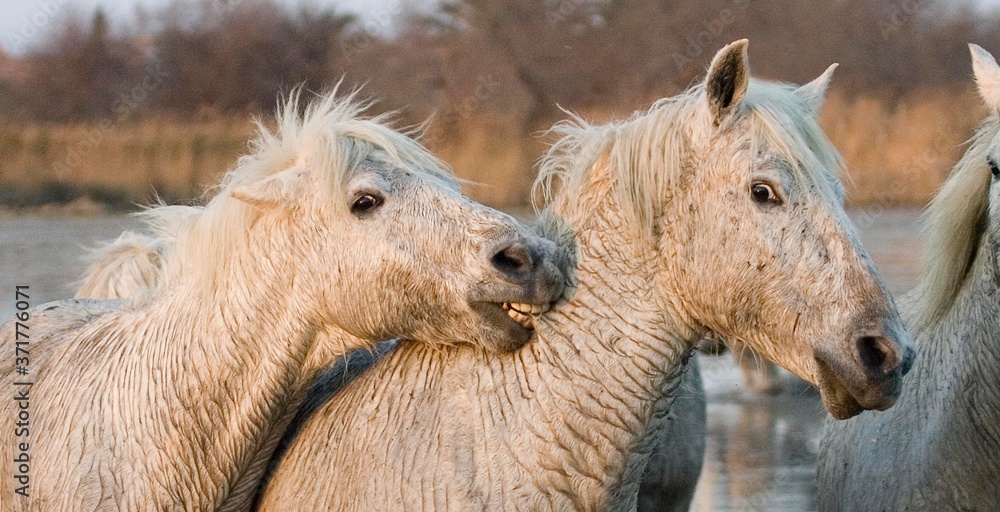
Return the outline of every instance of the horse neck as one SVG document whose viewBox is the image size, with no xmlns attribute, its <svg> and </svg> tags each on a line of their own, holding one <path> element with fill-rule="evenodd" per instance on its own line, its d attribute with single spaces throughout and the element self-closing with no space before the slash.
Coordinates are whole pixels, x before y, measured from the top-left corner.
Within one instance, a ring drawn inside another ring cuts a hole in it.
<svg viewBox="0 0 1000 512">
<path fill-rule="evenodd" d="M 935 417 L 940 414 L 939 407 L 956 407 L 949 414 L 948 428 L 961 428 L 965 425 L 980 430 L 976 425 L 984 424 L 995 425 L 1000 424 L 1000 347 L 998 325 L 1000 314 L 1000 301 L 998 297 L 998 275 L 989 255 L 989 243 L 984 239 L 977 251 L 975 260 L 950 307 L 939 319 L 915 332 L 918 353 L 913 370 L 908 375 L 904 385 L 904 395 L 911 393 L 918 397 L 937 397 L 933 399 L 922 398 L 915 400 L 921 417 Z M 920 291 L 916 291 L 906 302 L 907 314 L 919 310 L 916 306 L 920 299 Z M 1000 428 L 990 434 L 1000 436 Z M 911 313 L 906 320 L 916 320 Z M 942 393 L 954 396 L 940 397 Z"/>
<path fill-rule="evenodd" d="M 194 448 L 183 451 L 184 463 L 177 466 L 187 472 L 195 468 L 193 495 L 220 509 L 244 509 L 271 453 L 318 369 L 307 366 L 320 337 L 328 345 L 359 345 L 359 341 L 333 328 L 322 329 L 312 320 L 313 312 L 303 309 L 302 302 L 288 298 L 300 292 L 290 277 L 264 272 L 254 264 L 255 258 L 235 258 L 220 265 L 227 273 L 214 276 L 214 286 L 207 287 L 197 279 L 184 279 L 148 307 L 146 331 L 167 334 L 156 347 L 155 361 L 164 377 L 161 388 L 175 393 L 162 402 L 184 405 L 170 409 L 174 428 L 184 429 L 185 439 L 203 437 L 202 442 L 187 443 Z M 149 347 L 137 347 L 144 360 L 150 359 Z M 217 451 L 204 450 L 204 446 L 218 447 Z"/>
<path fill-rule="evenodd" d="M 650 452 L 648 433 L 657 428 L 666 414 L 682 372 L 683 360 L 699 334 L 671 313 L 656 275 L 658 251 L 627 227 L 603 179 L 599 174 L 579 205 L 587 205 L 586 211 L 554 211 L 574 228 L 578 251 L 577 286 L 571 300 L 544 317 L 537 328 L 537 340 L 524 349 L 517 360 L 524 383 L 507 383 L 507 395 L 530 391 L 536 397 L 522 405 L 536 410 L 520 416 L 548 420 L 528 430 L 535 436 L 537 451 L 513 454 L 529 467 L 553 467 L 540 459 L 567 461 L 558 471 L 537 476 L 548 486 L 579 489 L 580 507 L 609 507 L 614 509 L 634 507 L 639 481 Z"/>
<path fill-rule="evenodd" d="M 683 358 L 698 335 L 668 312 L 655 280 L 655 249 L 637 243 L 634 234 L 624 228 L 609 194 L 594 192 L 582 204 L 591 205 L 587 212 L 550 211 L 572 224 L 578 249 L 577 287 L 570 300 L 539 318 L 535 340 L 511 354 L 488 354 L 473 346 L 433 347 L 416 341 L 406 342 L 326 404 L 307 422 L 278 468 L 263 502 L 273 505 L 300 493 L 327 496 L 298 483 L 314 478 L 312 467 L 339 468 L 374 459 L 379 490 L 333 469 L 320 488 L 348 487 L 335 498 L 340 505 L 357 504 L 348 494 L 364 487 L 360 499 L 379 499 L 386 487 L 412 492 L 425 485 L 434 490 L 422 497 L 442 508 L 565 510 L 634 509 L 640 478 L 651 451 L 649 434 L 665 416 L 674 390 L 680 381 Z M 319 453 L 307 447 L 336 440 Z"/>
</svg>

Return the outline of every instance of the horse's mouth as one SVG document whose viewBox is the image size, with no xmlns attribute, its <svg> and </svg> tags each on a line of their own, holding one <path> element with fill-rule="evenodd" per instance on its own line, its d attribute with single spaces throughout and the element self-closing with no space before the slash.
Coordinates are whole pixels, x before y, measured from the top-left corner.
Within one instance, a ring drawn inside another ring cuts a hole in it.
<svg viewBox="0 0 1000 512">
<path fill-rule="evenodd" d="M 835 378 L 828 379 L 821 377 L 819 388 L 823 404 L 826 410 L 837 420 L 845 420 L 857 415 L 866 410 L 850 393 L 848 389 Z"/>
<path fill-rule="evenodd" d="M 501 353 L 517 350 L 530 341 L 534 335 L 536 322 L 540 315 L 551 308 L 551 303 L 538 304 L 519 302 L 477 302 L 472 305 L 474 311 L 478 313 L 484 322 L 482 327 L 488 332 L 492 350 Z"/>
<path fill-rule="evenodd" d="M 502 306 L 510 318 L 526 329 L 533 330 L 535 320 L 542 314 L 551 309 L 553 303 L 536 304 L 509 302 L 505 302 Z"/>
<path fill-rule="evenodd" d="M 886 410 L 894 404 L 899 394 L 899 379 L 887 379 L 880 383 L 868 382 L 861 386 L 857 386 L 853 389 L 839 376 L 833 370 L 828 362 L 822 358 L 817 358 L 819 373 L 818 385 L 824 407 L 835 418 L 839 420 L 847 419 L 857 415 L 866 410 Z"/>
</svg>

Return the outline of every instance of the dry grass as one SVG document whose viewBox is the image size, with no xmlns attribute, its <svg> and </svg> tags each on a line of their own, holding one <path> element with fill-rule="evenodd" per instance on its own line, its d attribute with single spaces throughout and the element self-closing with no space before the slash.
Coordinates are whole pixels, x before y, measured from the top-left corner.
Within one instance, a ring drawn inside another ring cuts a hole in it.
<svg viewBox="0 0 1000 512">
<path fill-rule="evenodd" d="M 869 97 L 846 98 L 836 92 L 830 95 L 821 115 L 821 122 L 828 136 L 845 158 L 850 176 L 846 181 L 849 203 L 856 205 L 908 205 L 923 206 L 935 194 L 951 167 L 964 151 L 963 143 L 970 138 L 979 122 L 986 113 L 977 95 L 971 89 L 960 93 L 938 90 L 917 91 L 893 103 Z"/>
<path fill-rule="evenodd" d="M 235 157 L 245 148 L 252 127 L 248 120 L 227 120 L 193 123 L 156 119 L 132 123 L 6 126 L 0 128 L 0 184 L 6 197 L 17 199 L 36 194 L 43 190 L 64 187 L 79 191 L 103 191 L 108 194 L 117 194 L 135 202 L 148 203 L 156 193 L 166 198 L 192 197 L 199 194 L 235 161 Z"/>
<path fill-rule="evenodd" d="M 201 122 L 155 119 L 125 124 L 0 126 L 0 189 L 8 202 L 55 186 L 80 191 L 97 191 L 141 203 L 150 202 L 154 192 L 166 198 L 196 197 L 236 161 L 252 130 L 246 118 Z M 956 92 L 938 90 L 916 92 L 892 103 L 869 96 L 849 97 L 833 92 L 822 113 L 822 124 L 847 161 L 850 176 L 848 180 L 849 202 L 855 205 L 923 205 L 934 194 L 984 112 L 973 90 Z M 545 147 L 536 135 L 541 127 L 529 129 L 523 119 L 482 109 L 463 117 L 445 131 L 431 132 L 429 147 L 452 165 L 461 177 L 480 184 L 466 187 L 473 198 L 502 208 L 526 204 L 533 177 L 532 164 Z M 607 119 L 612 109 L 583 113 L 595 121 Z"/>
</svg>

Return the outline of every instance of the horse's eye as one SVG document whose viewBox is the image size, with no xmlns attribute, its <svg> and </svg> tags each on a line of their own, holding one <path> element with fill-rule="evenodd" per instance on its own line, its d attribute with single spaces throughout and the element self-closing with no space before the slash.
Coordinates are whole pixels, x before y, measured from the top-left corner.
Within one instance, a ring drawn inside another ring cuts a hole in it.
<svg viewBox="0 0 1000 512">
<path fill-rule="evenodd" d="M 756 183 L 751 186 L 751 195 L 754 201 L 758 203 L 777 203 L 778 199 L 771 186 L 761 183 Z"/>
<path fill-rule="evenodd" d="M 996 161 L 991 157 L 987 157 L 987 163 L 989 164 L 993 177 L 996 178 L 1000 177 L 1000 170 Z"/>
<path fill-rule="evenodd" d="M 355 215 L 359 215 L 370 212 L 380 206 L 384 202 L 381 198 L 371 194 L 364 193 L 357 196 L 352 202 L 350 208 L 351 213 Z"/>
</svg>

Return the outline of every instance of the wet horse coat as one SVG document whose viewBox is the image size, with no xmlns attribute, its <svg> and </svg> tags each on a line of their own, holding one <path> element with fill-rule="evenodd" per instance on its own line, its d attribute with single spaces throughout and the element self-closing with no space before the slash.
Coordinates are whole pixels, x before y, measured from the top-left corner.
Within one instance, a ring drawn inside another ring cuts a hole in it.
<svg viewBox="0 0 1000 512">
<path fill-rule="evenodd" d="M 576 261 L 576 281 L 567 301 L 536 320 L 536 340 L 511 354 L 490 355 L 471 348 L 430 349 L 419 343 L 404 343 L 322 406 L 304 423 L 263 494 L 261 509 L 360 510 L 631 510 L 636 504 L 640 478 L 647 465 L 656 431 L 662 428 L 691 347 L 709 331 L 741 340 L 819 386 L 828 409 L 840 418 L 893 404 L 912 351 L 888 293 L 857 240 L 842 208 L 842 191 L 835 175 L 840 162 L 815 123 L 815 111 L 829 75 L 803 87 L 748 81 L 745 40 L 719 51 L 704 85 L 665 101 L 625 122 L 595 127 L 579 121 L 556 127 L 563 136 L 543 161 L 539 184 L 557 180 L 562 184 L 540 216 L 539 229 L 560 242 Z"/>
<path fill-rule="evenodd" d="M 344 353 L 392 336 L 418 337 L 448 344 L 477 343 L 481 350 L 509 350 L 526 341 L 531 332 L 506 314 L 504 303 L 548 303 L 562 294 L 564 277 L 552 260 L 554 245 L 528 232 L 510 217 L 464 199 L 448 169 L 410 138 L 360 114 L 364 105 L 329 94 L 300 112 L 297 93 L 280 111 L 275 132 L 261 128 L 249 154 L 241 158 L 203 210 L 156 207 L 143 215 L 158 230 L 169 231 L 169 247 L 134 246 L 119 256 L 169 251 L 126 271 L 139 281 L 155 278 L 152 291 L 118 301 L 70 300 L 37 307 L 22 321 L 31 328 L 31 497 L 15 495 L 11 464 L 0 464 L 0 502 L 5 510 L 244 510 L 273 448 L 318 369 Z M 0 459 L 14 460 L 14 428 L 0 431 Z M 13 357 L 0 360 L 1 383 L 10 390 L 16 376 Z M 16 402 L 0 403 L 3 420 L 16 417 Z M 2 339 L 14 339 L 15 322 L 0 327 Z M 136 282 L 103 288 L 109 294 L 135 288 Z"/>
</svg>

